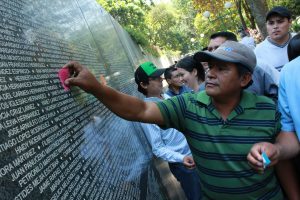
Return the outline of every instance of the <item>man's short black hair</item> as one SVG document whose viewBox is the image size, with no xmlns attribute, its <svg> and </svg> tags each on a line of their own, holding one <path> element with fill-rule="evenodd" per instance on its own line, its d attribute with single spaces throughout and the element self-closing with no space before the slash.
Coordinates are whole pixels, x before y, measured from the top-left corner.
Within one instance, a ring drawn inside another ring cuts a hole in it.
<svg viewBox="0 0 300 200">
<path fill-rule="evenodd" d="M 175 64 L 171 65 L 168 69 L 167 67 L 164 73 L 164 78 L 167 79 L 171 79 L 172 77 L 172 72 L 177 70 L 177 67 L 176 69 Z"/>
<path fill-rule="evenodd" d="M 217 32 L 211 35 L 210 38 L 210 39 L 214 39 L 218 37 L 223 37 L 227 40 L 234 41 L 238 42 L 236 35 L 234 33 L 226 31 L 220 31 L 222 32 Z"/>
<path fill-rule="evenodd" d="M 251 73 L 246 67 L 241 64 L 237 63 L 236 65 L 239 76 L 240 77 L 244 76 L 246 73 L 250 73 L 251 75 Z M 245 89 L 246 89 L 253 84 L 253 80 L 251 80 L 247 85 L 242 88 Z"/>
<path fill-rule="evenodd" d="M 144 89 L 141 85 L 141 83 L 146 84 L 148 85 L 149 83 L 149 78 L 147 74 L 143 71 L 141 67 L 138 67 L 134 74 L 135 78 L 135 81 L 138 87 L 138 91 L 145 95 L 147 95 L 147 90 Z"/>
<path fill-rule="evenodd" d="M 289 60 L 290 61 L 298 57 L 299 55 L 300 57 L 300 33 L 299 33 L 293 37 L 290 41 L 287 48 L 288 52 L 288 56 Z"/>
</svg>

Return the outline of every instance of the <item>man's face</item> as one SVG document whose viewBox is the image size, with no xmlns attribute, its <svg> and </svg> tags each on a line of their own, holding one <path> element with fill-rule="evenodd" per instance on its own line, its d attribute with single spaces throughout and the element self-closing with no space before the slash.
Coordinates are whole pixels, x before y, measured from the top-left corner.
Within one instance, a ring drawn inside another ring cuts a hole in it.
<svg viewBox="0 0 300 200">
<path fill-rule="evenodd" d="M 161 77 L 157 77 L 155 78 L 149 78 L 149 83 L 145 88 L 147 91 L 147 96 L 156 96 L 161 94 L 163 89 L 162 79 L 163 80 Z"/>
<path fill-rule="evenodd" d="M 241 79 L 238 72 L 236 64 L 227 62 L 216 61 L 212 61 L 208 63 L 209 67 L 209 68 L 206 75 L 206 93 L 210 96 L 214 98 L 224 97 L 228 97 L 232 96 L 241 90 Z"/>
<path fill-rule="evenodd" d="M 217 37 L 215 38 L 210 40 L 210 42 L 208 46 L 208 51 L 212 52 L 213 51 L 215 50 L 222 44 L 226 41 L 226 38 L 222 37 Z"/>
<path fill-rule="evenodd" d="M 171 73 L 171 79 L 168 79 L 167 81 L 169 85 L 171 85 L 175 87 L 180 87 L 184 84 L 183 81 L 183 74 L 181 73 L 177 70 L 176 70 L 172 72 Z"/>
<path fill-rule="evenodd" d="M 288 20 L 288 18 L 282 17 L 278 15 L 274 15 L 269 18 L 266 24 L 268 34 L 273 41 L 280 43 L 284 43 L 287 41 L 288 37 L 289 29 L 291 25 L 291 20 Z"/>
</svg>

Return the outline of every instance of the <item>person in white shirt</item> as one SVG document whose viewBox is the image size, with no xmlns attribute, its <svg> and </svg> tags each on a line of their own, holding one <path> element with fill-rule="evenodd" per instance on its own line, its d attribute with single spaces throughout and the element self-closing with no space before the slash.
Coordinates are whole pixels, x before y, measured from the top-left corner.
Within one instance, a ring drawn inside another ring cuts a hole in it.
<svg viewBox="0 0 300 200">
<path fill-rule="evenodd" d="M 182 133 L 177 130 L 172 128 L 163 130 L 157 125 L 153 124 L 134 122 L 134 125 L 140 126 L 151 146 L 153 154 L 157 157 L 162 159 L 168 162 L 170 170 L 179 182 L 188 200 L 201 200 L 201 192 L 200 179 L 195 167 L 195 163 L 192 157 L 187 141 Z M 163 88 L 161 75 L 164 73 L 164 69 L 158 69 L 152 62 L 145 62 L 139 66 L 135 72 L 135 81 L 138 86 L 138 91 L 147 97 L 143 100 L 154 102 L 161 101 L 165 98 L 163 94 Z"/>
<path fill-rule="evenodd" d="M 281 6 L 276 6 L 269 11 L 266 16 L 266 25 L 268 36 L 264 41 L 257 45 L 254 51 L 257 59 L 257 64 L 260 65 L 260 63 L 266 63 L 281 72 L 281 68 L 288 62 L 287 47 L 289 42 L 293 35 L 289 32 L 292 22 L 291 15 L 290 11 L 286 8 Z"/>
<path fill-rule="evenodd" d="M 250 36 L 250 34 L 246 31 L 248 30 L 241 29 L 239 30 L 238 31 L 241 38 L 241 42 L 240 40 L 239 42 L 245 45 L 254 50 L 254 49 L 256 45 L 254 38 Z"/>
</svg>

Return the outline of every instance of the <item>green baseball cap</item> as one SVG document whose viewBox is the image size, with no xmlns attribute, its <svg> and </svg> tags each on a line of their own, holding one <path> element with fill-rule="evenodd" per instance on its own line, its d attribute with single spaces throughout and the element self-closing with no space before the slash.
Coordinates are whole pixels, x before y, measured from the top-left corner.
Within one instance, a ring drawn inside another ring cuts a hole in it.
<svg viewBox="0 0 300 200">
<path fill-rule="evenodd" d="M 140 66 L 147 75 L 147 76 L 152 77 L 158 77 L 162 75 L 164 73 L 165 69 L 159 69 L 151 62 L 144 62 L 146 63 L 142 63 Z"/>
<path fill-rule="evenodd" d="M 165 69 L 159 69 L 151 62 L 144 62 L 146 63 L 142 63 L 136 70 L 134 76 L 135 74 L 135 81 L 138 85 L 141 82 L 147 82 L 149 77 L 154 78 L 159 77 L 164 73 Z"/>
</svg>

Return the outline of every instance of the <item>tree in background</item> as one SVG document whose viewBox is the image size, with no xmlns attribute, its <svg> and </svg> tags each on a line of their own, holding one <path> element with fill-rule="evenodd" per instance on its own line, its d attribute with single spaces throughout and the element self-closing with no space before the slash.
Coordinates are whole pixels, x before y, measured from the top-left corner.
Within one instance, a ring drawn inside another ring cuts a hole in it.
<svg viewBox="0 0 300 200">
<path fill-rule="evenodd" d="M 234 7 L 234 4 L 228 1 L 224 0 L 194 0 L 194 4 L 198 11 L 195 20 L 194 24 L 198 33 L 198 35 L 203 36 L 200 39 L 203 46 L 207 45 L 209 40 L 209 36 L 213 33 L 221 31 L 226 31 L 235 32 L 242 27 L 242 25 L 239 14 Z M 242 20 L 246 23 L 244 19 Z"/>
<path fill-rule="evenodd" d="M 159 56 L 158 52 L 165 54 L 179 54 L 183 55 L 187 53 L 199 50 L 207 45 L 209 35 L 214 32 L 227 30 L 236 33 L 239 28 L 249 28 L 254 30 L 250 32 L 258 32 L 257 38 L 262 39 L 267 36 L 265 25 L 265 16 L 268 10 L 274 6 L 281 5 L 288 7 L 292 12 L 294 16 L 299 16 L 300 12 L 300 0 L 172 0 L 167 3 L 160 3 L 156 4 L 157 1 L 147 0 L 97 0 L 97 2 L 109 12 L 129 33 L 135 41 L 143 47 L 143 49 L 154 55 Z M 300 25 L 295 23 L 293 26 L 293 31 L 299 31 Z M 203 17 L 205 10 L 211 13 L 208 18 Z"/>
<path fill-rule="evenodd" d="M 131 36 L 136 43 L 142 45 L 145 50 L 154 55 L 157 56 L 159 55 L 155 48 L 152 48 L 148 38 L 149 32 L 147 24 L 145 22 L 145 18 L 146 14 L 151 10 L 151 6 L 144 1 L 140 0 L 96 0 L 115 20 L 119 22 L 122 26 Z"/>
<path fill-rule="evenodd" d="M 179 23 L 182 34 L 185 34 L 186 40 L 187 43 L 190 44 L 190 50 L 193 51 L 198 51 L 203 48 L 200 41 L 201 36 L 199 32 L 197 32 L 197 30 L 195 26 L 195 20 L 198 12 L 197 11 L 193 3 L 193 0 L 175 0 L 171 1 L 173 2 L 175 8 L 180 14 L 179 19 Z"/>
<path fill-rule="evenodd" d="M 196 13 L 193 7 L 192 0 L 174 0 L 174 3 L 163 3 L 155 4 L 151 0 L 147 5 L 146 1 L 138 0 L 97 0 L 97 2 L 117 20 L 129 33 L 136 42 L 149 52 L 157 56 L 157 52 L 154 50 L 160 49 L 163 54 L 185 54 L 191 51 L 199 50 L 201 48 L 200 44 L 201 43 L 194 38 L 197 38 L 195 29 L 193 23 Z"/>
<path fill-rule="evenodd" d="M 197 17 L 197 26 L 205 19 L 201 16 L 207 11 L 211 12 L 208 22 L 204 22 L 209 29 L 205 32 L 212 32 L 223 31 L 227 30 L 233 32 L 237 32 L 237 29 L 242 28 L 256 28 L 255 21 L 258 26 L 257 27 L 263 35 L 266 35 L 265 22 L 261 20 L 261 16 L 265 16 L 267 10 L 267 4 L 265 0 L 236 0 L 232 1 L 224 0 L 194 0 L 195 5 L 198 9 L 199 13 Z"/>
<path fill-rule="evenodd" d="M 265 23 L 265 17 L 268 10 L 275 6 L 282 5 L 280 6 L 285 6 L 290 9 L 294 17 L 300 15 L 300 0 L 230 0 L 194 0 L 194 3 L 197 8 L 199 12 L 196 18 L 196 25 L 198 29 L 204 31 L 204 33 L 209 33 L 218 31 L 223 30 L 228 30 L 236 33 L 233 28 L 232 24 L 238 22 L 239 26 L 245 28 L 258 29 L 263 38 L 267 36 L 267 33 Z M 230 17 L 234 20 L 230 21 L 227 21 L 228 17 L 228 10 L 224 9 L 224 5 L 229 2 L 233 2 L 234 8 L 230 9 L 235 11 L 229 13 Z M 209 11 L 211 15 L 210 16 L 209 20 L 205 22 L 202 16 L 205 11 Z M 300 30 L 299 24 L 295 23 L 293 27 L 294 31 Z M 206 27 L 209 29 L 202 29 Z"/>
<path fill-rule="evenodd" d="M 162 48 L 167 53 L 173 52 L 177 52 L 181 54 L 185 54 L 192 51 L 198 50 L 201 48 L 200 44 L 196 39 L 196 32 L 194 27 L 193 22 L 195 16 L 188 13 L 190 15 L 185 15 L 184 8 L 187 12 L 187 6 L 185 3 L 185 7 L 181 7 L 182 2 L 178 1 L 173 4 L 160 3 L 152 7 L 146 18 L 146 22 L 149 28 L 150 34 L 150 40 L 153 44 Z M 192 11 L 192 9 L 189 10 Z"/>
</svg>

